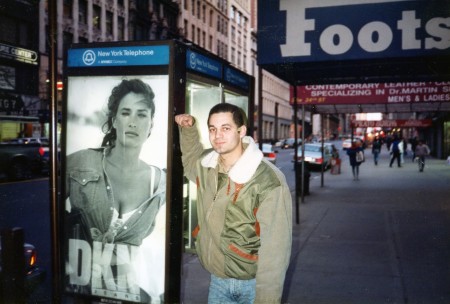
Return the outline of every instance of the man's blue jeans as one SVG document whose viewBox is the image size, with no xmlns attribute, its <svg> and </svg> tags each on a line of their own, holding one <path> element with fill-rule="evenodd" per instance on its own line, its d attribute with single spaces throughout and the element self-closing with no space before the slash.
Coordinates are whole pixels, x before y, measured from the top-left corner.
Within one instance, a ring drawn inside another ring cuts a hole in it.
<svg viewBox="0 0 450 304">
<path fill-rule="evenodd" d="M 253 304 L 255 299 L 256 291 L 256 279 L 246 280 L 241 280 L 230 278 L 226 279 L 211 275 L 211 280 L 209 288 L 208 304 L 227 304 L 231 303 L 248 304 Z"/>
</svg>

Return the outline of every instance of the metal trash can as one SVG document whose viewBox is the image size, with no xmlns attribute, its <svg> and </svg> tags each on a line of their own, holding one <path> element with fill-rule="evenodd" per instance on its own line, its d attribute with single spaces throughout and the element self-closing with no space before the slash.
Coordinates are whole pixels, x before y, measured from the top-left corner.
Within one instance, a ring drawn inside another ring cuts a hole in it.
<svg viewBox="0 0 450 304">
<path fill-rule="evenodd" d="M 296 176 L 296 183 L 297 193 L 301 195 L 302 187 L 302 163 L 298 161 L 297 165 Z M 310 183 L 310 177 L 311 175 L 309 170 L 307 164 L 305 164 L 305 172 L 304 179 L 303 183 L 304 195 L 309 195 L 310 193 L 309 187 Z"/>
<path fill-rule="evenodd" d="M 339 158 L 332 158 L 331 161 L 331 168 L 330 173 L 333 174 L 340 174 L 341 172 L 341 159 Z"/>
</svg>

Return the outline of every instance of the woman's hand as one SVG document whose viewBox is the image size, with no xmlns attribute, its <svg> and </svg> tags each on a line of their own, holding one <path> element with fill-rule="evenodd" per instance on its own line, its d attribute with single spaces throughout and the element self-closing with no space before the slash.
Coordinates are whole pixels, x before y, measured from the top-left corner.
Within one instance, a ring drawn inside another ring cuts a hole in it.
<svg viewBox="0 0 450 304">
<path fill-rule="evenodd" d="M 195 121 L 193 116 L 192 116 L 188 114 L 180 114 L 175 116 L 175 121 L 179 126 L 184 127 L 192 127 Z"/>
</svg>

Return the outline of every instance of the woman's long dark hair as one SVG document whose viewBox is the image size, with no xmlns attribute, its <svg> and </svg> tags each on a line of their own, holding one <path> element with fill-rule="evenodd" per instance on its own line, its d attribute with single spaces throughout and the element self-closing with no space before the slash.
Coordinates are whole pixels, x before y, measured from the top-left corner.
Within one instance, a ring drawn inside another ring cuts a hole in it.
<svg viewBox="0 0 450 304">
<path fill-rule="evenodd" d="M 153 119 L 155 112 L 154 93 L 150 86 L 139 79 L 131 79 L 129 80 L 123 79 L 120 84 L 114 87 L 108 100 L 108 104 L 107 121 L 102 125 L 102 130 L 105 135 L 102 142 L 102 147 L 110 146 L 114 146 L 117 136 L 116 130 L 113 126 L 113 121 L 117 114 L 118 108 L 121 101 L 128 93 L 132 92 L 138 94 L 143 94 L 151 111 L 151 118 Z"/>
</svg>

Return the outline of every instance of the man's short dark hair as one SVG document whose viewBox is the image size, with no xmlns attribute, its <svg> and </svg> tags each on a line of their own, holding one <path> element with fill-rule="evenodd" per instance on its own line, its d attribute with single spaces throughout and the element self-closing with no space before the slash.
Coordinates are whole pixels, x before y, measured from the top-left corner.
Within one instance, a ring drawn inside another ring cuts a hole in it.
<svg viewBox="0 0 450 304">
<path fill-rule="evenodd" d="M 233 119 L 238 128 L 244 125 L 247 126 L 247 118 L 245 113 L 242 109 L 235 105 L 227 103 L 220 103 L 211 108 L 211 109 L 208 116 L 208 126 L 210 117 L 214 114 L 221 113 L 232 113 Z"/>
</svg>

